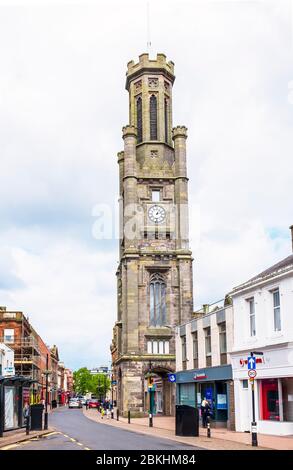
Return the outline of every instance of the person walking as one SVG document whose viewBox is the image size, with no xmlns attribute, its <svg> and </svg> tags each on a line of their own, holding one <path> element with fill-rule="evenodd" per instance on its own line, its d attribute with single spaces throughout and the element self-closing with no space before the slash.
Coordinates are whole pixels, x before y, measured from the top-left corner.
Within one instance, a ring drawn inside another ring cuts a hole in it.
<svg viewBox="0 0 293 470">
<path fill-rule="evenodd" d="M 207 426 L 207 422 L 210 410 L 210 408 L 211 408 L 209 403 L 204 396 L 204 398 L 201 404 L 201 409 L 202 425 L 205 429 Z"/>
</svg>

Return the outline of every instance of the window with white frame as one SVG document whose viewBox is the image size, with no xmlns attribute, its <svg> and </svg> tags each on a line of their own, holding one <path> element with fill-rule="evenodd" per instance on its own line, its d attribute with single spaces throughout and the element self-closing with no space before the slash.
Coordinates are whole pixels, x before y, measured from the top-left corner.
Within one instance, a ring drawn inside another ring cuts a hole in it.
<svg viewBox="0 0 293 470">
<path fill-rule="evenodd" d="M 151 194 L 152 203 L 153 202 L 159 202 L 160 200 L 160 190 L 158 189 L 152 189 Z"/>
<path fill-rule="evenodd" d="M 4 329 L 4 343 L 14 343 L 14 329 Z"/>
<path fill-rule="evenodd" d="M 247 299 L 247 300 L 249 307 L 249 316 L 250 332 L 250 336 L 255 336 L 256 334 L 256 328 L 255 309 L 255 303 L 254 298 L 249 298 L 251 299 Z"/>
<path fill-rule="evenodd" d="M 169 354 L 169 340 L 155 339 L 153 340 L 148 340 L 147 343 L 147 353 L 150 354 Z"/>
<path fill-rule="evenodd" d="M 279 331 L 281 330 L 281 326 L 280 307 L 280 296 L 279 289 L 277 289 L 272 292 L 273 297 L 273 301 L 274 321 L 274 329 L 275 331 Z"/>
</svg>

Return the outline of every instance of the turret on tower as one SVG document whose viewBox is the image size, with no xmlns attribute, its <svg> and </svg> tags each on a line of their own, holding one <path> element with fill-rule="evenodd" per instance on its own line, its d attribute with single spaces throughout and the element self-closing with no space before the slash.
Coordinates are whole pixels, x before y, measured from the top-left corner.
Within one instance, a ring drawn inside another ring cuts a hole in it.
<svg viewBox="0 0 293 470">
<path fill-rule="evenodd" d="M 157 54 L 157 58 L 154 60 L 149 59 L 149 55 L 145 53 L 139 56 L 139 62 L 135 64 L 133 60 L 128 63 L 126 77 L 126 88 L 129 93 L 129 108 L 130 112 L 129 121 L 131 125 L 137 127 L 138 136 L 137 143 L 156 142 L 166 143 L 172 146 L 172 87 L 175 79 L 174 72 L 174 63 L 166 60 L 165 54 Z"/>
</svg>

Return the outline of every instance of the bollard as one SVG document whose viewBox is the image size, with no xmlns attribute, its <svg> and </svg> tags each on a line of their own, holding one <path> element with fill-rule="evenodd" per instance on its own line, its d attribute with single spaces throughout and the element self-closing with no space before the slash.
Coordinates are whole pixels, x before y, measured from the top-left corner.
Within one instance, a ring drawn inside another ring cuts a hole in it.
<svg viewBox="0 0 293 470">
<path fill-rule="evenodd" d="M 119 410 L 117 407 L 117 418 L 116 418 L 118 422 L 119 420 Z"/>
<path fill-rule="evenodd" d="M 153 427 L 153 416 L 150 412 L 149 417 L 149 427 Z"/>
<path fill-rule="evenodd" d="M 131 421 L 130 420 L 130 410 L 128 410 L 128 423 L 129 425 Z"/>
<path fill-rule="evenodd" d="M 30 423 L 30 419 L 29 415 L 27 416 L 26 417 L 26 435 L 29 435 Z"/>
<path fill-rule="evenodd" d="M 207 420 L 207 437 L 209 438 L 211 437 L 210 422 L 210 418 L 208 415 Z"/>
</svg>

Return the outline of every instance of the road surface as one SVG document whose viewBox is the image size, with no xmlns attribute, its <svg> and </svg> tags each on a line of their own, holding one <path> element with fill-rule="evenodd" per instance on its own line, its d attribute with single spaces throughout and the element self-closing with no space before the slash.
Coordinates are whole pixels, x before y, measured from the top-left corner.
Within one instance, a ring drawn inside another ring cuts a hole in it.
<svg viewBox="0 0 293 470">
<path fill-rule="evenodd" d="M 81 409 L 69 409 L 66 407 L 60 407 L 49 414 L 49 425 L 55 428 L 56 432 L 42 438 L 36 439 L 10 447 L 11 450 L 165 450 L 169 451 L 176 450 L 195 450 L 200 448 L 187 445 L 163 438 L 145 435 L 118 428 L 110 425 L 97 423 L 85 417 Z"/>
</svg>

